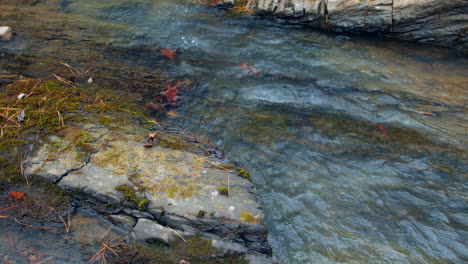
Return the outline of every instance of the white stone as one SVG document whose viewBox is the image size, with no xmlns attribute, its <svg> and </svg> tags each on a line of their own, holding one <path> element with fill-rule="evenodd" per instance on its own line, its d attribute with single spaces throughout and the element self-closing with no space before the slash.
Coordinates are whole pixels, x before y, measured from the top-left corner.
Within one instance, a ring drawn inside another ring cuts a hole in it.
<svg viewBox="0 0 468 264">
<path fill-rule="evenodd" d="M 4 39 L 5 40 L 10 40 L 12 36 L 12 28 L 9 26 L 0 26 L 0 37 Z"/>
</svg>

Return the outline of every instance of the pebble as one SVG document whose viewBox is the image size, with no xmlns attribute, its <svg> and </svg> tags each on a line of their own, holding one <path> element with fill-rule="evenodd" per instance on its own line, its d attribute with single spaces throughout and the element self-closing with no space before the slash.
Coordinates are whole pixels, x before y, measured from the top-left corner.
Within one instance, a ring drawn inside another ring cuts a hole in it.
<svg viewBox="0 0 468 264">
<path fill-rule="evenodd" d="M 12 37 L 12 28 L 9 26 L 0 26 L 0 37 L 4 40 L 10 40 Z"/>
</svg>

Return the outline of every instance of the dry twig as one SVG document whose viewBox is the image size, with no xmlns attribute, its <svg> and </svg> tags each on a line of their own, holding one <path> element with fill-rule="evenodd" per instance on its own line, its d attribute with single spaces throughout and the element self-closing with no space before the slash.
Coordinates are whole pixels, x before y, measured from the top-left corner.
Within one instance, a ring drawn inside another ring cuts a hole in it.
<svg viewBox="0 0 468 264">
<path fill-rule="evenodd" d="M 188 243 L 187 242 L 180 233 L 171 228 L 172 227 L 167 226 L 167 228 L 173 232 L 181 238 L 184 242 L 184 243 Z"/>
<path fill-rule="evenodd" d="M 206 158 L 202 158 L 213 166 L 222 170 L 222 171 L 229 172 L 234 172 L 230 170 L 221 166 L 215 164 L 211 162 Z"/>
<path fill-rule="evenodd" d="M 88 262 L 91 263 L 95 263 L 99 261 L 102 264 L 108 263 L 106 257 L 106 255 L 108 251 L 112 253 L 117 256 L 119 256 L 114 248 L 121 244 L 121 242 L 118 242 L 114 244 L 111 244 L 117 240 L 121 239 L 121 237 L 117 237 L 113 239 L 110 239 L 110 237 L 109 233 L 111 229 L 111 225 L 101 237 L 105 240 L 102 243 L 102 248 L 94 255 L 92 257 Z"/>
<path fill-rule="evenodd" d="M 65 221 L 61 215 L 60 214 L 58 215 L 60 219 L 61 219 L 64 224 L 67 235 L 69 233 L 71 226 L 70 215 L 68 212 L 67 218 L 67 222 L 65 222 Z"/>
<path fill-rule="evenodd" d="M 23 175 L 25 179 L 28 190 L 30 187 L 27 175 L 24 168 L 24 160 L 26 156 L 26 153 L 20 157 L 20 171 L 21 175 Z"/>
<path fill-rule="evenodd" d="M 54 78 L 55 76 L 57 80 L 70 86 L 74 88 L 77 88 L 77 86 L 72 82 L 68 80 L 64 79 L 60 77 L 55 74 L 53 74 Z"/>
</svg>

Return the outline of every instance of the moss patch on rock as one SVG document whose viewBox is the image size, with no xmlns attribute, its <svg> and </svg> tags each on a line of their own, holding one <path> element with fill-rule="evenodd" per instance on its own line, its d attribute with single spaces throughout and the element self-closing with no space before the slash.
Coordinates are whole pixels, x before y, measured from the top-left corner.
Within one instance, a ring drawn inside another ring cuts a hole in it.
<svg viewBox="0 0 468 264">
<path fill-rule="evenodd" d="M 238 176 L 239 176 L 246 179 L 250 181 L 252 181 L 252 179 L 249 172 L 241 168 L 236 168 L 237 172 L 238 172 Z"/>
<path fill-rule="evenodd" d="M 226 255 L 223 257 L 216 257 L 219 256 L 224 255 L 222 251 L 216 249 L 211 246 L 211 242 L 197 235 L 187 240 L 187 244 L 180 240 L 176 240 L 170 243 L 169 247 L 158 244 L 144 245 L 132 243 L 127 244 L 123 244 L 118 257 L 116 256 L 112 261 L 112 263 L 120 264 L 129 263 L 140 263 L 155 264 L 160 263 L 175 264 L 179 264 L 182 259 L 192 264 L 222 264 L 246 264 L 247 262 L 242 255 Z"/>
<path fill-rule="evenodd" d="M 139 210 L 146 210 L 149 204 L 149 200 L 145 198 L 138 197 L 135 190 L 134 190 L 132 186 L 128 185 L 120 185 L 115 188 L 115 189 L 120 192 L 124 195 L 124 199 L 133 203 Z"/>
<path fill-rule="evenodd" d="M 259 224 L 259 218 L 258 216 L 254 216 L 251 212 L 245 211 L 240 211 L 240 219 L 245 222 L 253 224 Z"/>
<path fill-rule="evenodd" d="M 196 188 L 194 185 L 190 184 L 186 184 L 186 185 L 179 183 L 173 179 L 167 177 L 162 179 L 159 183 L 155 184 L 151 190 L 151 191 L 156 192 L 166 192 L 168 198 L 177 199 L 186 199 L 191 197 L 195 194 Z"/>
</svg>

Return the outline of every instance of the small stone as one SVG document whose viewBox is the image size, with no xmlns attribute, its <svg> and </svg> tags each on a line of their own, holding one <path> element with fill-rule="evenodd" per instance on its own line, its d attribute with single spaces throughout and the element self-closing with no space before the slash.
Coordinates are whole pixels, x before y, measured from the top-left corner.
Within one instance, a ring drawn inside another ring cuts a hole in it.
<svg viewBox="0 0 468 264">
<path fill-rule="evenodd" d="M 175 238 L 174 232 L 169 229 L 158 224 L 148 219 L 140 218 L 135 226 L 133 230 L 132 236 L 136 239 L 142 241 L 147 241 L 156 240 L 167 244 Z"/>
<path fill-rule="evenodd" d="M 123 229 L 128 231 L 132 229 L 135 225 L 136 224 L 136 220 L 132 217 L 126 215 L 122 215 L 118 214 L 120 215 L 109 215 L 108 218 L 110 221 L 112 223 L 117 226 L 122 228 Z"/>
<path fill-rule="evenodd" d="M 252 252 L 253 253 L 246 254 L 245 256 L 245 260 L 248 261 L 249 264 L 269 264 L 280 263 L 266 255 Z"/>
<path fill-rule="evenodd" d="M 7 41 L 11 39 L 12 37 L 12 28 L 9 26 L 0 26 L 0 36 L 3 40 L 7 40 Z"/>
</svg>

